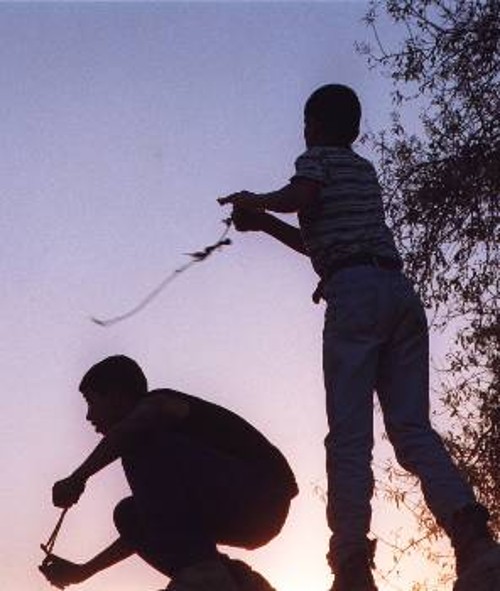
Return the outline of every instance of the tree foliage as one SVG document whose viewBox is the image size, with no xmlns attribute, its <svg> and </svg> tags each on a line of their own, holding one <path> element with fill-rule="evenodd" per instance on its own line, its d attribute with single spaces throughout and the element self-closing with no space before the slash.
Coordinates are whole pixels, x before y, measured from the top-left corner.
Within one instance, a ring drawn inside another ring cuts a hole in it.
<svg viewBox="0 0 500 591">
<path fill-rule="evenodd" d="M 404 25 L 408 34 L 401 47 L 393 52 L 386 51 L 380 41 L 377 51 L 366 47 L 372 66 L 379 67 L 390 75 L 396 86 L 393 96 L 396 108 L 391 129 L 376 139 L 376 145 L 381 161 L 382 178 L 389 200 L 389 217 L 405 249 L 407 267 L 416 279 L 427 302 L 440 308 L 445 321 L 466 315 L 476 326 L 490 326 L 498 319 L 499 272 L 500 126 L 500 2 L 496 0 L 444 2 L 440 0 L 389 0 L 384 4 L 388 15 L 396 22 Z M 420 115 L 423 133 L 410 135 L 405 130 L 398 111 L 417 100 L 426 106 Z M 372 5 L 366 21 L 376 30 L 379 2 Z"/>
<path fill-rule="evenodd" d="M 392 78 L 394 108 L 390 128 L 368 139 L 377 152 L 390 223 L 402 247 L 407 271 L 414 279 L 426 304 L 435 311 L 434 325 L 441 328 L 453 326 L 455 332 L 441 386 L 442 402 L 454 421 L 444 440 L 460 466 L 475 486 L 480 498 L 491 509 L 493 528 L 500 533 L 500 223 L 500 0 L 374 0 L 365 18 L 374 33 L 375 46 L 362 45 L 358 49 L 366 55 L 371 67 Z M 402 42 L 395 48 L 387 48 L 380 32 L 380 16 L 382 12 L 402 30 Z M 419 112 L 418 132 L 408 132 L 408 123 L 415 119 L 415 109 Z M 426 528 L 425 518 L 421 514 L 420 523 Z"/>
</svg>

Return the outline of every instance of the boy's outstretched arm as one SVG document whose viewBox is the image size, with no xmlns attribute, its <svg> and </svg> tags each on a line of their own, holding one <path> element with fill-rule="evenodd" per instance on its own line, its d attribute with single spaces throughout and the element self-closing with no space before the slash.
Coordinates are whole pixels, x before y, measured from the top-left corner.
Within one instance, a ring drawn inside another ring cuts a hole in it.
<svg viewBox="0 0 500 591">
<path fill-rule="evenodd" d="M 265 212 L 248 209 L 240 206 L 234 206 L 232 217 L 236 229 L 243 232 L 250 231 L 261 231 L 271 236 L 300 254 L 308 255 L 299 229 Z"/>
<path fill-rule="evenodd" d="M 296 177 L 288 184 L 279 190 L 262 194 L 257 194 L 246 191 L 237 193 L 218 199 L 220 205 L 232 204 L 234 208 L 233 213 L 233 219 L 236 229 L 242 231 L 252 230 L 265 232 L 296 251 L 304 255 L 308 255 L 299 229 L 273 216 L 266 214 L 265 210 L 280 213 L 296 213 L 316 205 L 323 183 L 309 179 Z"/>
<path fill-rule="evenodd" d="M 323 184 L 314 180 L 304 178 L 296 177 L 288 184 L 279 190 L 267 193 L 257 194 L 246 191 L 239 192 L 217 199 L 220 205 L 232 204 L 234 206 L 242 206 L 250 209 L 271 211 L 279 213 L 296 213 L 315 204 L 319 196 Z"/>
<path fill-rule="evenodd" d="M 39 569 L 51 584 L 60 589 L 72 584 L 77 584 L 83 582 L 95 574 L 131 556 L 134 552 L 120 537 L 96 556 L 85 563 L 75 563 L 62 558 L 53 554 L 49 554 L 42 564 Z"/>
</svg>

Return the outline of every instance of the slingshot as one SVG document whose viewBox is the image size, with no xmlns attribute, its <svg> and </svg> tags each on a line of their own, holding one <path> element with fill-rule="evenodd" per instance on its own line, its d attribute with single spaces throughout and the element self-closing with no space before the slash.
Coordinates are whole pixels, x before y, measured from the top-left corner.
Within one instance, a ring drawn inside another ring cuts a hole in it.
<svg viewBox="0 0 500 591">
<path fill-rule="evenodd" d="M 46 556 L 42 564 L 42 565 L 47 564 L 53 552 L 54 546 L 65 516 L 69 508 L 65 508 L 61 513 L 59 518 L 53 531 L 49 537 L 46 543 L 40 545 L 41 549 L 45 552 Z"/>
</svg>

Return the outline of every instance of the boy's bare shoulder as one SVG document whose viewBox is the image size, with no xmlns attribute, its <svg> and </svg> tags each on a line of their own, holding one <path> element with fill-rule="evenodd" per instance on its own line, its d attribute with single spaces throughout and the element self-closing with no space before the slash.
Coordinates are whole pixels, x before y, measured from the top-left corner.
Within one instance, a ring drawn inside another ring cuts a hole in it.
<svg viewBox="0 0 500 591">
<path fill-rule="evenodd" d="M 171 421 L 176 419 L 180 420 L 186 417 L 189 413 L 189 403 L 186 397 L 182 393 L 168 389 L 159 389 L 151 392 L 140 402 L 137 409 L 140 413 L 157 419 Z"/>
</svg>

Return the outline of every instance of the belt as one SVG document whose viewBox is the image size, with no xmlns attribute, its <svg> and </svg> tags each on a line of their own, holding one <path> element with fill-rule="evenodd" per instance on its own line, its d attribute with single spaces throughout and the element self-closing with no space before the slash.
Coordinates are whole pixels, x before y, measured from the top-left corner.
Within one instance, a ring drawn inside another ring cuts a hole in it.
<svg viewBox="0 0 500 591">
<path fill-rule="evenodd" d="M 335 272 L 342 269 L 357 266 L 368 265 L 386 270 L 402 270 L 402 264 L 400 260 L 388 257 L 366 254 L 358 254 L 333 262 L 329 267 L 325 275 L 325 279 L 328 279 Z"/>
<path fill-rule="evenodd" d="M 326 282 L 330 279 L 333 274 L 342 269 L 358 266 L 368 265 L 385 270 L 398 271 L 402 269 L 402 265 L 401 260 L 383 256 L 366 254 L 358 254 L 335 261 L 328 267 L 327 271 L 318 284 L 312 296 L 313 302 L 318 303 L 323 297 L 323 288 Z"/>
</svg>

